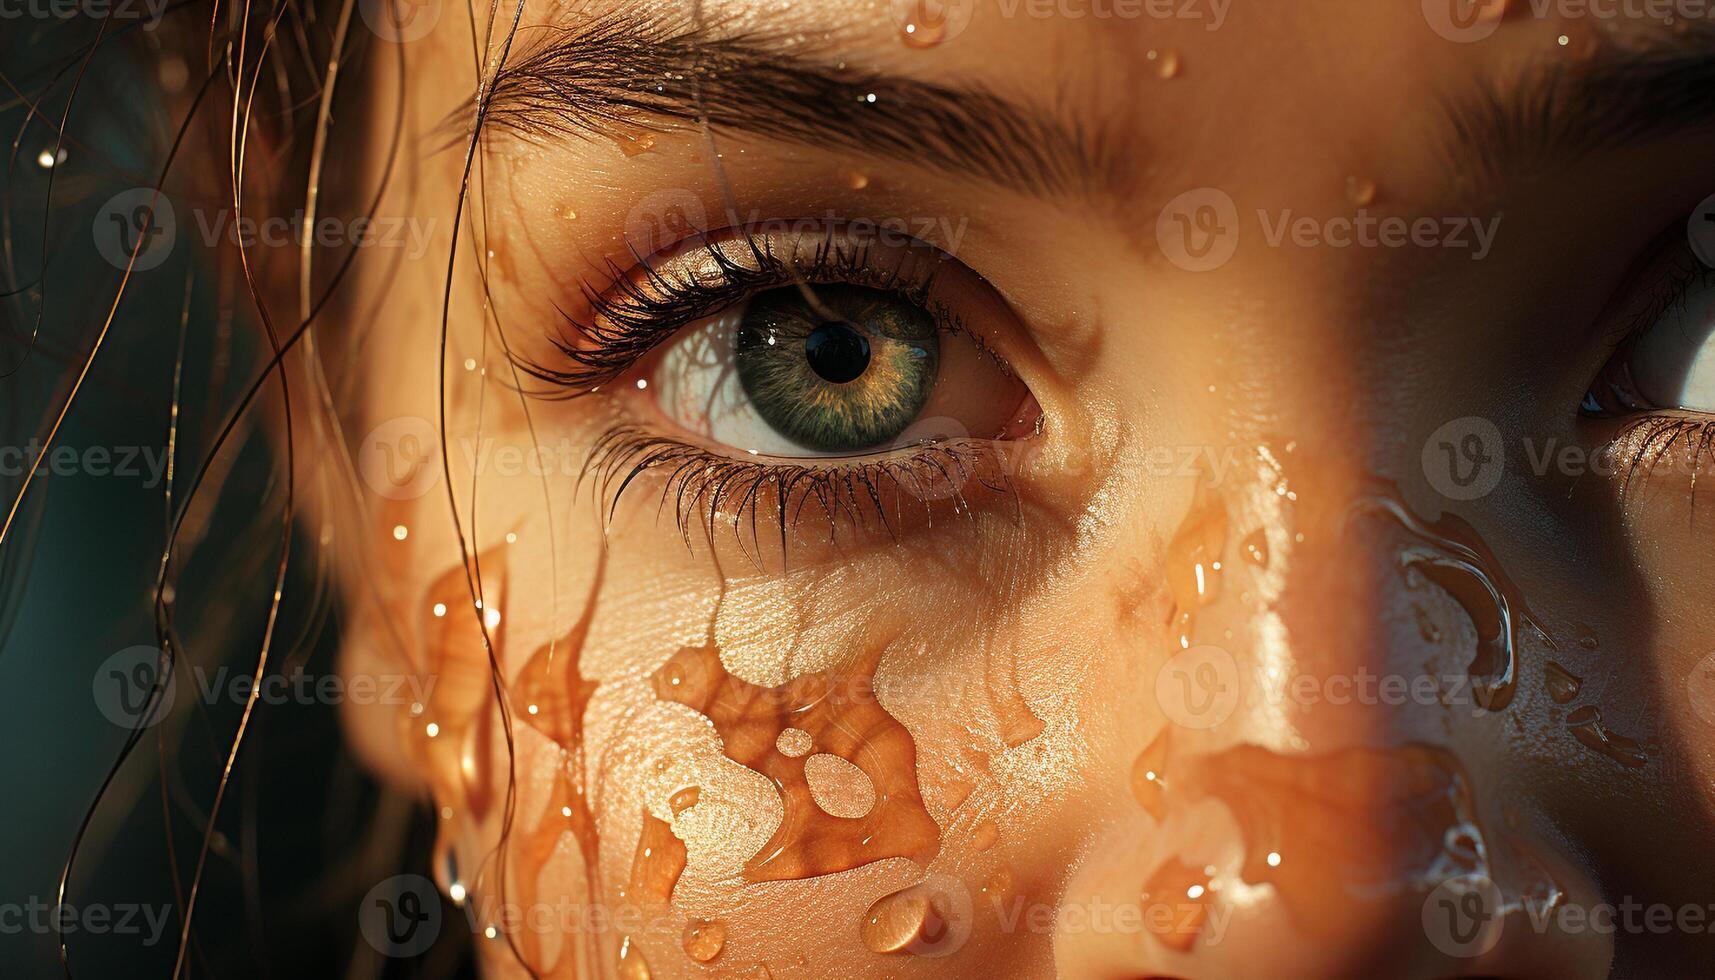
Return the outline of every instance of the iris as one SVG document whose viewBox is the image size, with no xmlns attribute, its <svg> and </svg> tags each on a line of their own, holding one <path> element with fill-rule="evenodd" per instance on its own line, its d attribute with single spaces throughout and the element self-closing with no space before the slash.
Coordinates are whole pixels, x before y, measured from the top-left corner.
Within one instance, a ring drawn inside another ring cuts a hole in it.
<svg viewBox="0 0 1715 980">
<path fill-rule="evenodd" d="M 808 449 L 831 453 L 871 450 L 892 443 L 917 418 L 934 387 L 939 365 L 939 331 L 930 313 L 908 299 L 886 291 L 851 285 L 823 285 L 804 288 L 793 286 L 766 291 L 750 298 L 735 335 L 735 365 L 741 383 L 756 412 L 779 434 Z"/>
</svg>

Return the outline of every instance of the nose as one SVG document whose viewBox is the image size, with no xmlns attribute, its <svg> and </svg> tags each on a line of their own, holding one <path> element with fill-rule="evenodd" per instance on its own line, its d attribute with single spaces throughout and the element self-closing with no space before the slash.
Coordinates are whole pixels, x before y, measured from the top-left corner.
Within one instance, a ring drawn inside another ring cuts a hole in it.
<svg viewBox="0 0 1715 980">
<path fill-rule="evenodd" d="M 1061 902 L 1085 914 L 1062 914 L 1055 955 L 1061 976 L 1085 978 L 1604 977 L 1612 960 L 1612 940 L 1596 930 L 1563 931 L 1558 908 L 1598 906 L 1601 892 L 1571 858 L 1524 793 L 1506 794 L 1500 783 L 1512 687 L 1536 637 L 1526 598 L 1476 529 L 1458 517 L 1413 508 L 1398 489 L 1320 465 L 1298 476 L 1286 451 L 1264 451 L 1254 478 L 1219 488 L 1200 485 L 1164 561 L 1176 608 L 1163 642 L 1155 693 L 1166 722 L 1140 745 L 1131 772 L 1135 819 L 1113 831 L 1074 877 Z M 1192 576 L 1172 566 L 1180 558 L 1197 566 Z M 1227 577 L 1218 593 L 1207 586 L 1215 572 Z"/>
</svg>

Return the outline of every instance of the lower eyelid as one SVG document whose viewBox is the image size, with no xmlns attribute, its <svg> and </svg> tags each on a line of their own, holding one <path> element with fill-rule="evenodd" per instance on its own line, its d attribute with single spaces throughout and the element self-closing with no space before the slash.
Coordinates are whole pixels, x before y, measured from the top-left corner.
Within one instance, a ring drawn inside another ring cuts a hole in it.
<svg viewBox="0 0 1715 980">
<path fill-rule="evenodd" d="M 951 518 L 972 519 L 980 506 L 1006 506 L 1016 512 L 1021 503 L 1015 481 L 1017 462 L 980 443 L 928 447 L 826 463 L 805 460 L 733 459 L 688 442 L 662 437 L 632 422 L 610 428 L 593 448 L 585 477 L 593 483 L 604 515 L 612 518 L 628 494 L 641 489 L 659 498 L 657 513 L 670 507 L 680 536 L 689 543 L 697 529 L 738 535 L 738 544 L 759 547 L 764 533 L 782 549 L 813 549 L 828 541 L 885 542 L 918 529 L 931 529 Z"/>
</svg>

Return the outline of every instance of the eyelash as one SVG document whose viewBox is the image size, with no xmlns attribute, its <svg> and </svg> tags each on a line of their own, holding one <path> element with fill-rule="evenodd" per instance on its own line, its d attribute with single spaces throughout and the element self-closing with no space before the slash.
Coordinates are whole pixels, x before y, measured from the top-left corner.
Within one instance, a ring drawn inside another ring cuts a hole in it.
<svg viewBox="0 0 1715 980">
<path fill-rule="evenodd" d="M 1628 320 L 1599 376 L 1592 384 L 1579 411 L 1587 418 L 1617 420 L 1622 423 L 1607 441 L 1625 461 L 1620 490 L 1622 500 L 1630 496 L 1638 480 L 1647 485 L 1657 466 L 1677 444 L 1685 446 L 1692 454 L 1685 464 L 1694 475 L 1715 449 L 1715 418 L 1647 404 L 1630 391 L 1629 366 L 1624 360 L 1632 347 L 1662 316 L 1682 306 L 1695 289 L 1715 287 L 1715 270 L 1706 267 L 1685 249 L 1676 225 L 1668 230 L 1674 253 L 1651 290 L 1650 300 Z"/>
<path fill-rule="evenodd" d="M 955 441 L 918 447 L 906 455 L 888 454 L 817 463 L 734 459 L 647 429 L 616 405 L 614 418 L 592 448 L 579 480 L 591 482 L 610 522 L 627 490 L 647 472 L 661 472 L 659 513 L 671 502 L 679 534 L 689 548 L 693 529 L 705 531 L 711 544 L 718 526 L 725 522 L 743 548 L 745 522 L 760 567 L 762 510 L 777 529 L 783 561 L 810 504 L 826 524 L 829 544 L 836 544 L 842 522 L 859 534 L 877 521 L 895 543 L 907 516 L 906 497 L 917 498 L 927 527 L 934 527 L 935 500 L 950 500 L 952 515 L 969 520 L 975 516 L 965 491 L 972 488 L 1012 499 L 1016 516 L 1019 502 L 1002 455 L 987 441 Z M 771 240 L 742 229 L 735 239 L 756 267 L 741 265 L 720 248 L 731 240 L 707 236 L 694 247 L 715 264 L 716 276 L 666 273 L 641 260 L 633 273 L 609 262 L 605 291 L 585 283 L 589 319 L 579 319 L 561 311 L 572 336 L 554 341 L 565 366 L 520 362 L 522 370 L 552 386 L 537 397 L 568 399 L 598 394 L 690 324 L 728 308 L 761 291 L 798 283 L 848 283 L 887 291 L 929 311 L 944 334 L 964 336 L 1003 369 L 1012 369 L 949 308 L 929 300 L 934 275 L 907 276 L 902 268 L 878 269 L 869 243 L 845 243 L 838 228 L 829 228 L 806 261 L 792 262 L 777 254 Z"/>
<path fill-rule="evenodd" d="M 690 323 L 719 312 L 759 292 L 798 283 L 847 283 L 883 290 L 927 309 L 946 333 L 966 333 L 987 351 L 981 339 L 967 330 L 954 312 L 926 301 L 934 281 L 931 275 L 916 281 L 902 280 L 900 272 L 877 269 L 871 262 L 871 245 L 864 243 L 842 249 L 838 229 L 829 228 L 808 263 L 793 264 L 775 253 L 772 241 L 744 229 L 737 240 L 757 264 L 755 269 L 736 262 L 719 247 L 728 240 L 708 235 L 694 247 L 718 268 L 718 282 L 663 272 L 640 259 L 635 274 L 609 261 L 606 274 L 612 285 L 602 291 L 587 283 L 582 288 L 591 313 L 586 320 L 561 312 L 574 339 L 556 338 L 554 346 L 570 367 L 557 367 L 532 361 L 521 361 L 520 368 L 555 387 L 539 397 L 573 398 L 596 393 Z"/>
</svg>

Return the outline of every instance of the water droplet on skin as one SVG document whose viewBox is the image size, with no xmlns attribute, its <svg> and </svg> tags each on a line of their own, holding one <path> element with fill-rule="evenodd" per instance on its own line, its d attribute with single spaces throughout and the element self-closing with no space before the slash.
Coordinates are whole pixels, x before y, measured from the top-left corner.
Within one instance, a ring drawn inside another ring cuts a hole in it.
<svg viewBox="0 0 1715 980">
<path fill-rule="evenodd" d="M 1168 735 L 1165 729 L 1137 757 L 1132 767 L 1131 780 L 1133 795 L 1144 809 L 1158 820 L 1162 820 L 1166 812 L 1164 791 L 1165 766 L 1167 761 Z"/>
<path fill-rule="evenodd" d="M 809 733 L 797 728 L 787 728 L 780 733 L 776 740 L 776 748 L 781 754 L 791 758 L 804 756 L 811 752 L 814 746 L 812 738 Z"/>
<path fill-rule="evenodd" d="M 1557 663 L 1549 662 L 1545 668 L 1545 683 L 1551 697 L 1557 704 L 1565 704 L 1576 698 L 1581 686 L 1581 679 L 1573 675 Z"/>
<path fill-rule="evenodd" d="M 1206 869 L 1191 867 L 1173 857 L 1153 873 L 1146 883 L 1142 897 L 1147 913 L 1159 908 L 1171 909 L 1171 914 L 1145 914 L 1145 921 L 1151 933 L 1167 948 L 1180 952 L 1188 952 L 1201 933 L 1213 897 L 1211 878 Z"/>
<path fill-rule="evenodd" d="M 669 801 L 670 811 L 676 816 L 697 805 L 700 799 L 700 788 L 696 786 L 690 786 L 682 789 L 673 794 Z"/>
<path fill-rule="evenodd" d="M 1367 206 L 1376 200 L 1378 188 L 1373 180 L 1349 175 L 1346 179 L 1346 196 L 1351 203 L 1360 207 Z"/>
<path fill-rule="evenodd" d="M 1453 513 L 1446 513 L 1432 525 L 1418 519 L 1400 499 L 1396 490 L 1390 487 L 1356 502 L 1353 510 L 1366 510 L 1390 517 L 1420 542 L 1401 549 L 1401 571 L 1408 579 L 1414 569 L 1453 599 L 1468 616 L 1477 635 L 1476 651 L 1468 668 L 1474 698 L 1485 711 L 1500 711 L 1510 703 L 1517 686 L 1519 633 L 1528 626 L 1552 648 L 1554 644 L 1524 601 L 1521 593 L 1472 525 Z"/>
<path fill-rule="evenodd" d="M 688 924 L 684 939 L 684 949 L 691 958 L 700 963 L 709 963 L 718 957 L 723 950 L 727 935 L 727 928 L 723 923 L 713 920 L 693 920 Z"/>
<path fill-rule="evenodd" d="M 1581 649 L 1593 652 L 1598 650 L 1599 646 L 1598 636 L 1590 626 L 1583 624 L 1577 624 L 1575 628 L 1577 637 L 1576 643 Z"/>
<path fill-rule="evenodd" d="M 1169 545 L 1167 553 L 1167 582 L 1174 601 L 1174 610 L 1171 620 L 1173 637 L 1181 649 L 1190 649 L 1198 610 L 1213 601 L 1219 593 L 1221 574 L 1218 565 L 1226 546 L 1228 530 L 1228 515 L 1220 500 L 1209 490 L 1203 480 L 1199 478 L 1190 510 Z"/>
<path fill-rule="evenodd" d="M 1242 545 L 1242 551 L 1245 559 L 1257 567 L 1266 569 L 1269 565 L 1270 555 L 1266 534 L 1264 530 L 1259 528 L 1246 537 Z"/>
<path fill-rule="evenodd" d="M 899 27 L 899 39 L 909 48 L 932 48 L 947 39 L 947 25 L 948 9 L 941 3 L 932 3 L 928 0 L 918 0 L 918 4 Z"/>
<path fill-rule="evenodd" d="M 613 140 L 627 158 L 633 158 L 650 152 L 656 148 L 656 140 L 653 135 L 645 134 L 638 136 L 619 134 L 614 136 Z"/>
<path fill-rule="evenodd" d="M 1628 768 L 1641 768 L 1649 761 L 1642 745 L 1635 740 L 1619 734 L 1606 727 L 1597 708 L 1589 705 L 1571 711 L 1566 720 L 1567 728 L 1582 744 Z"/>
<path fill-rule="evenodd" d="M 616 972 L 620 980 L 652 980 L 652 973 L 640 949 L 630 936 L 625 936 L 621 942 L 616 961 Z"/>
<path fill-rule="evenodd" d="M 944 920 L 934 906 L 930 892 L 921 886 L 913 886 L 878 899 L 866 912 L 860 928 L 861 937 L 866 949 L 879 954 L 909 953 L 918 943 L 932 939 L 944 929 Z"/>
<path fill-rule="evenodd" d="M 1177 77 L 1181 70 L 1181 61 L 1179 56 L 1175 51 L 1170 50 L 1161 52 L 1157 60 L 1156 69 L 1158 77 L 1164 80 L 1169 80 Z"/>
<path fill-rule="evenodd" d="M 973 852 L 981 853 L 988 850 L 997 842 L 999 834 L 998 826 L 993 819 L 983 821 L 974 827 L 971 834 L 970 847 Z"/>
</svg>

